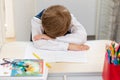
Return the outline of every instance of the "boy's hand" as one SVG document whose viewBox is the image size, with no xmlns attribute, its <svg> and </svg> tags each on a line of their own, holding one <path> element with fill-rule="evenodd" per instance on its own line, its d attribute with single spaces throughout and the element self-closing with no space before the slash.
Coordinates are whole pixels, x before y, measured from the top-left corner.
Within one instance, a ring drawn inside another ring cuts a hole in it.
<svg viewBox="0 0 120 80">
<path fill-rule="evenodd" d="M 82 44 L 78 44 L 70 43 L 69 46 L 68 50 L 78 51 L 82 51 L 90 49 L 89 48 L 89 46 Z"/>
<path fill-rule="evenodd" d="M 38 34 L 40 35 L 36 35 L 33 37 L 34 41 L 42 39 L 49 40 L 53 38 L 51 38 L 45 34 Z"/>
</svg>

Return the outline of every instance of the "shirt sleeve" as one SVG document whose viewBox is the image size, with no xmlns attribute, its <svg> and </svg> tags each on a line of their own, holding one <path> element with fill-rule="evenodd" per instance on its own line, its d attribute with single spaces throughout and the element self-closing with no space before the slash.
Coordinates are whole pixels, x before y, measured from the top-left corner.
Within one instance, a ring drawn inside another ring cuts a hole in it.
<svg viewBox="0 0 120 80">
<path fill-rule="evenodd" d="M 68 49 L 69 43 L 61 42 L 54 40 L 36 40 L 38 41 L 34 41 L 34 46 L 39 49 L 48 50 L 54 50 L 57 51 L 55 50 L 60 51 L 67 51 Z"/>
<path fill-rule="evenodd" d="M 57 37 L 56 40 L 64 42 L 71 43 L 82 44 L 86 42 L 87 40 L 87 35 L 86 31 L 83 26 L 79 23 L 75 17 L 71 14 L 72 20 L 71 19 L 70 31 L 71 33 L 64 36 Z"/>
<path fill-rule="evenodd" d="M 34 42 L 33 37 L 36 35 L 43 34 L 44 31 L 42 25 L 41 24 L 41 20 L 39 18 L 33 17 L 32 21 L 31 19 L 32 31 L 32 39 Z"/>
<path fill-rule="evenodd" d="M 39 18 L 33 17 L 32 21 L 31 19 L 32 31 L 32 38 L 34 46 L 39 49 L 48 50 L 60 50 L 64 51 L 68 50 L 69 43 L 57 41 L 56 39 L 50 40 L 45 40 L 43 39 L 35 41 L 34 42 L 33 37 L 36 35 L 43 34 L 44 32 L 44 30 L 41 24 L 41 20 Z"/>
</svg>

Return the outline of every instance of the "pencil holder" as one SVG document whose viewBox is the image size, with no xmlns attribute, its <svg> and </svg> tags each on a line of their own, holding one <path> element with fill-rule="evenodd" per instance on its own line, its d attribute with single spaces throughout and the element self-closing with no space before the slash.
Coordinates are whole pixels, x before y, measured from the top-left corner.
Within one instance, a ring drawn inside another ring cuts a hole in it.
<svg viewBox="0 0 120 80">
<path fill-rule="evenodd" d="M 104 64 L 102 76 L 103 80 L 120 80 L 120 65 L 117 65 L 110 63 L 109 64 L 108 55 L 106 52 L 105 57 Z"/>
</svg>

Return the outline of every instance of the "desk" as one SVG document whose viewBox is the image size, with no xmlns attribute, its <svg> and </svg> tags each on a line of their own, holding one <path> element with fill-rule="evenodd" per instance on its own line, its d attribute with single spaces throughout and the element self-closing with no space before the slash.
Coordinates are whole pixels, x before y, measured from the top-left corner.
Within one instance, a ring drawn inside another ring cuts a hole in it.
<svg viewBox="0 0 120 80">
<path fill-rule="evenodd" d="M 50 63 L 52 66 L 51 70 L 50 68 L 49 71 L 48 80 L 102 80 L 101 74 L 102 72 L 104 59 L 105 53 L 105 47 L 106 43 L 110 43 L 110 41 L 106 40 L 97 40 L 93 41 L 89 41 L 90 45 L 91 43 L 89 51 L 87 51 L 88 57 L 88 62 L 86 63 Z M 24 54 L 26 46 L 30 43 L 28 42 L 11 42 L 13 43 L 8 43 L 3 46 L 1 50 L 0 57 L 1 58 L 7 57 L 10 58 L 24 58 Z"/>
</svg>

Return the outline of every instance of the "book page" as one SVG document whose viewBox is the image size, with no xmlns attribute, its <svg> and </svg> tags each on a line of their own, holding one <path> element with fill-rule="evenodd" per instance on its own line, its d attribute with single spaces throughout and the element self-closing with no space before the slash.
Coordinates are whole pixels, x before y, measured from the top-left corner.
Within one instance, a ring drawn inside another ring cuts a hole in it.
<svg viewBox="0 0 120 80">
<path fill-rule="evenodd" d="M 56 51 L 42 50 L 38 49 L 33 46 L 33 43 L 30 43 L 27 47 L 25 53 L 25 57 L 23 58 L 28 59 L 36 59 L 36 57 L 32 55 L 34 54 L 32 53 L 36 53 L 40 58 L 45 60 L 47 62 L 87 62 L 87 51 Z"/>
<path fill-rule="evenodd" d="M 13 60 L 12 69 L 11 76 L 16 77 L 24 77 L 22 76 L 26 77 L 30 76 L 39 77 L 37 76 L 42 77 L 43 75 L 43 71 L 44 67 L 43 64 L 43 60 L 33 59 L 15 59 Z"/>
<path fill-rule="evenodd" d="M 5 63 L 4 62 L 1 58 L 0 60 L 0 78 L 2 76 L 10 76 L 11 75 L 11 71 L 12 65 L 8 64 L 4 65 L 1 65 L 1 63 Z"/>
</svg>

